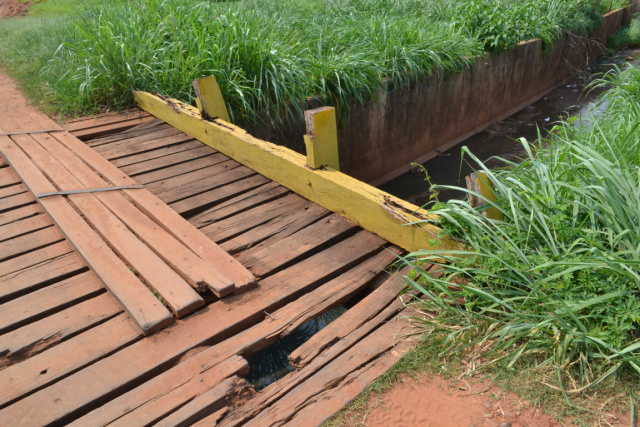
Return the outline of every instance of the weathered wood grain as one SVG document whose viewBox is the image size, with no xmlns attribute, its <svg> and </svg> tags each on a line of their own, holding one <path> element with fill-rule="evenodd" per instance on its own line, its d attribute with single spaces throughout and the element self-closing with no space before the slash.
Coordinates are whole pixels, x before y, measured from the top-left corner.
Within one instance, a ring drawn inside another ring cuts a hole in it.
<svg viewBox="0 0 640 427">
<path fill-rule="evenodd" d="M 35 250 L 52 244 L 64 240 L 64 237 L 57 227 L 51 226 L 31 233 L 14 238 L 3 243 L 0 247 L 0 262 Z"/>
<path fill-rule="evenodd" d="M 42 213 L 43 211 L 39 204 L 34 203 L 18 208 L 3 212 L 0 216 L 0 225 L 4 225 Z"/>
<path fill-rule="evenodd" d="M 3 225 L 0 226 L 0 242 L 49 227 L 53 225 L 53 223 L 49 217 L 45 215 L 39 215 L 15 221 L 9 224 Z"/>
</svg>

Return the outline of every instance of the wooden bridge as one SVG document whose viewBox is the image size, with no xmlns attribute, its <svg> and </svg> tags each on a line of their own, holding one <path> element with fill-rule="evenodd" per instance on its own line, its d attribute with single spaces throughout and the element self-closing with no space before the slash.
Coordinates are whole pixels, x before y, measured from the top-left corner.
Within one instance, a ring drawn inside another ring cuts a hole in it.
<svg viewBox="0 0 640 427">
<path fill-rule="evenodd" d="M 411 343 L 403 338 L 413 329 L 401 314 L 406 310 L 400 298 L 402 280 L 385 272 L 411 244 L 434 236 L 422 237 L 416 227 L 400 227 L 409 215 L 421 215 L 363 186 L 367 199 L 381 201 L 381 215 L 368 211 L 378 221 L 396 220 L 397 227 L 386 225 L 381 237 L 359 226 L 376 227 L 338 208 L 332 211 L 315 202 L 329 198 L 328 208 L 343 196 L 333 192 L 335 178 L 330 171 L 270 162 L 246 153 L 234 138 L 211 132 L 210 125 L 237 136 L 239 130 L 224 122 L 215 124 L 198 118 L 199 128 L 188 134 L 140 110 L 71 122 L 63 129 L 42 114 L 25 115 L 11 109 L 0 117 L 0 385 L 0 420 L 6 426 L 282 426 L 315 426 L 334 414 L 397 361 Z M 256 394 L 244 378 L 249 369 L 245 359 L 328 310 L 347 301 L 356 301 L 347 312 L 290 355 L 294 371 Z M 137 94 L 141 105 L 167 121 L 184 120 L 181 109 L 196 117 L 191 108 L 147 94 Z M 250 159 L 240 162 L 192 137 L 213 136 Z M 297 181 L 288 188 L 271 178 L 285 173 Z M 388 234 L 396 233 L 407 248 L 389 243 Z M 363 202 L 351 193 L 346 195 L 363 210 Z M 240 135 L 241 140 L 256 145 L 249 135 Z M 171 108 L 159 112 L 160 101 Z M 300 183 L 299 170 L 309 177 Z"/>
</svg>

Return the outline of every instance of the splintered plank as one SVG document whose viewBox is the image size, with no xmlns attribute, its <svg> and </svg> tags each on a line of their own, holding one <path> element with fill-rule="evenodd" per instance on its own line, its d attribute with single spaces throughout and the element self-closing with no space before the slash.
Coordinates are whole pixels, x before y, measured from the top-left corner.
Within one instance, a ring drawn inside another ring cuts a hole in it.
<svg viewBox="0 0 640 427">
<path fill-rule="evenodd" d="M 26 234 L 49 227 L 53 225 L 52 221 L 45 215 L 37 215 L 0 226 L 0 242 Z"/>
<path fill-rule="evenodd" d="M 402 356 L 398 350 L 388 362 L 378 366 L 374 362 L 395 346 L 400 340 L 400 336 L 413 330 L 408 321 L 396 320 L 385 324 L 375 331 L 361 340 L 358 344 L 337 357 L 320 369 L 316 366 L 310 365 L 299 371 L 295 371 L 261 391 L 254 399 L 261 399 L 261 395 L 275 395 L 276 401 L 269 400 L 271 404 L 255 415 L 246 420 L 242 425 L 246 427 L 300 426 L 313 427 L 319 425 L 360 393 L 372 382 L 389 368 Z M 319 412 L 311 422 L 307 420 L 309 407 L 314 407 L 315 412 Z M 223 419 L 220 426 L 240 425 Z M 306 423 L 299 423 L 304 416 Z"/>
<path fill-rule="evenodd" d="M 110 160 L 128 156 L 164 147 L 182 143 L 194 139 L 191 137 L 183 133 L 177 133 L 177 134 L 147 141 L 134 143 L 128 140 L 117 143 L 104 145 L 96 147 L 96 151 L 100 153 L 103 157 Z"/>
<path fill-rule="evenodd" d="M 177 213 L 146 189 L 124 190 L 124 192 L 143 213 L 158 224 L 184 245 L 231 280 L 237 288 L 243 288 L 255 283 L 255 278 L 244 266 L 205 236 Z M 89 147 L 66 133 L 56 133 L 56 139 L 91 165 L 97 172 L 114 185 L 132 185 L 136 182 L 124 174 Z"/>
<path fill-rule="evenodd" d="M 405 304 L 399 297 L 406 285 L 402 278 L 402 274 L 406 273 L 406 269 L 390 277 L 379 287 L 353 307 L 341 317 L 316 334 L 290 354 L 289 359 L 294 367 L 300 368 L 304 367 L 334 343 L 340 343 L 341 348 L 347 348 L 404 308 Z M 335 353 L 336 349 L 330 350 Z"/>
<path fill-rule="evenodd" d="M 115 133 L 110 135 L 98 137 L 89 140 L 85 143 L 92 147 L 97 147 L 101 145 L 114 143 L 115 142 L 126 140 L 130 140 L 134 138 L 141 137 L 145 140 L 149 140 L 160 136 L 157 135 L 167 135 L 165 134 L 158 133 L 164 131 L 166 126 L 162 126 L 163 122 L 156 119 L 145 124 L 134 127 L 124 132 Z"/>
<path fill-rule="evenodd" d="M 45 263 L 49 260 L 63 255 L 73 251 L 73 247 L 68 242 L 63 239 L 61 242 L 50 245 L 24 255 L 11 259 L 12 260 L 0 263 L 0 278 L 38 264 Z"/>
<path fill-rule="evenodd" d="M 7 386 L 0 388 L 0 407 L 10 403 L 72 373 L 81 369 L 85 366 L 107 356 L 141 338 L 140 330 L 130 320 L 127 315 L 123 313 L 110 320 L 52 348 L 10 367 L 0 371 L 0 382 Z"/>
<path fill-rule="evenodd" d="M 369 284 L 395 257 L 392 253 L 383 252 L 374 256 L 336 278 L 273 313 L 262 322 L 207 349 L 155 377 L 142 385 L 98 408 L 78 420 L 72 425 L 85 427 L 109 425 L 110 422 L 129 412 L 131 408 L 141 407 L 151 400 L 172 392 L 176 384 L 180 384 L 187 378 L 191 378 L 194 372 L 205 371 L 234 355 L 254 352 L 274 342 L 282 336 L 290 333 L 305 323 L 344 301 Z"/>
<path fill-rule="evenodd" d="M 136 181 L 142 184 L 147 185 L 151 183 L 167 179 L 202 169 L 224 162 L 229 161 L 227 157 L 221 154 L 213 154 L 209 156 L 199 158 L 170 166 L 157 170 L 139 175 L 136 176 Z"/>
<path fill-rule="evenodd" d="M 32 203 L 35 201 L 34 197 L 29 193 L 22 193 L 0 199 L 0 213 L 4 213 L 4 212 L 9 210 L 18 208 Z"/>
<path fill-rule="evenodd" d="M 75 303 L 92 297 L 104 291 L 101 282 L 90 272 L 86 272 L 67 279 L 3 304 L 0 314 L 0 334 L 39 319 L 47 315 L 71 306 Z"/>
<path fill-rule="evenodd" d="M 216 427 L 219 420 L 221 420 L 225 414 L 229 411 L 228 407 L 219 410 L 209 415 L 197 422 L 191 425 L 191 427 Z"/>
<path fill-rule="evenodd" d="M 71 337 L 105 321 L 123 312 L 122 306 L 108 293 L 104 293 L 88 300 L 4 335 L 0 341 L 0 369 L 29 358 L 46 350 Z"/>
<path fill-rule="evenodd" d="M 357 227 L 349 221 L 336 214 L 332 215 L 313 224 L 289 236 L 268 245 L 259 245 L 239 255 L 239 260 L 257 276 L 263 276 L 268 272 L 279 268 L 327 243 L 343 237 L 347 234 L 353 232 Z"/>
<path fill-rule="evenodd" d="M 277 217 L 286 213 L 301 209 L 309 202 L 294 193 L 286 196 L 258 206 L 250 210 L 238 214 L 204 227 L 200 230 L 214 241 L 218 242 L 226 240 L 242 233 L 250 229 L 265 223 Z"/>
<path fill-rule="evenodd" d="M 0 262 L 52 244 L 64 240 L 64 237 L 60 231 L 55 227 L 51 226 L 31 233 L 14 238 L 3 243 L 0 248 Z"/>
<path fill-rule="evenodd" d="M 81 272 L 88 269 L 80 257 L 76 252 L 72 252 L 46 259 L 40 263 L 22 269 L 0 277 L 0 303 L 46 286 L 51 283 Z M 24 255 L 27 257 L 32 253 Z"/>
<path fill-rule="evenodd" d="M 74 374 L 7 407 L 0 410 L 0 418 L 8 425 L 33 427 L 55 423 L 64 425 L 87 410 L 104 396 L 119 390 L 123 391 L 134 382 L 148 381 L 170 362 L 175 360 L 193 348 L 236 334 L 264 317 L 264 311 L 272 312 L 308 291 L 346 271 L 381 248 L 385 242 L 369 233 L 360 233 L 261 282 L 255 290 L 215 302 L 195 315 L 178 322 L 153 338 L 140 341 L 125 348 L 110 357 L 99 361 Z"/>
<path fill-rule="evenodd" d="M 79 130 L 72 131 L 68 129 L 66 130 L 73 132 L 74 136 L 82 140 L 85 140 L 102 136 L 117 132 L 120 132 L 134 127 L 140 124 L 154 120 L 154 116 L 147 116 L 147 117 L 132 119 L 109 124 L 105 124 Z"/>
<path fill-rule="evenodd" d="M 224 160 L 225 156 L 208 147 L 201 144 L 195 147 L 188 143 L 187 146 L 191 149 L 184 149 L 174 154 L 158 156 L 131 164 L 124 166 L 119 166 L 119 168 L 130 176 L 134 176 L 139 183 L 141 181 L 136 177 L 139 175 L 150 176 L 151 173 L 170 168 L 176 168 L 183 163 L 193 161 L 204 158 L 210 158 L 210 164 L 214 164 Z M 166 176 L 159 175 L 151 178 L 149 182 L 155 181 L 158 176 L 163 180 Z M 153 153 L 157 154 L 158 149 L 147 153 Z M 116 161 L 112 162 L 117 165 Z M 125 159 L 132 159 L 128 157 Z"/>
<path fill-rule="evenodd" d="M 150 334 L 175 321 L 170 313 L 136 277 L 132 274 L 127 265 L 122 262 L 69 204 L 61 197 L 40 198 L 41 204 L 56 224 L 65 232 L 66 236 L 109 289 L 131 315 L 141 328 L 145 334 Z M 26 155 L 7 137 L 0 137 L 0 150 L 20 176 L 23 182 L 36 194 L 57 190 L 42 174 Z M 40 233 L 50 229 L 45 229 L 35 233 Z"/>
<path fill-rule="evenodd" d="M 248 191 L 265 185 L 271 181 L 261 175 L 255 174 L 248 177 L 231 183 L 233 185 L 224 185 L 187 198 L 182 199 L 177 202 L 171 203 L 171 207 L 177 212 L 184 214 L 190 211 L 198 209 L 215 204 L 221 201 L 238 195 Z"/>
<path fill-rule="evenodd" d="M 195 215 L 189 218 L 189 222 L 198 228 L 250 209 L 261 204 L 266 203 L 281 197 L 290 193 L 289 190 L 275 182 L 271 181 L 259 187 L 246 192 L 238 196 L 210 207 L 205 211 Z M 181 202 L 177 202 L 171 206 L 178 211 L 184 211 L 180 206 Z"/>
<path fill-rule="evenodd" d="M 268 222 L 222 243 L 221 247 L 230 253 L 234 254 L 240 251 L 253 246 L 268 238 L 281 233 L 292 227 L 301 228 L 314 222 L 330 214 L 326 209 L 312 202 L 308 202 L 305 206 L 295 210 L 287 212 L 273 219 Z"/>
<path fill-rule="evenodd" d="M 26 218 L 36 215 L 43 212 L 39 204 L 35 203 L 15 209 L 5 212 L 0 215 L 0 225 L 4 225 Z"/>
<path fill-rule="evenodd" d="M 181 156 L 191 158 L 189 152 L 198 149 L 206 148 L 199 141 L 194 140 L 150 151 L 113 160 L 110 162 L 131 176 L 167 166 L 174 163 L 168 159 L 173 156 L 177 156 L 178 160 Z M 200 150 L 201 155 L 208 155 L 216 152 L 209 147 L 209 150 Z"/>
<path fill-rule="evenodd" d="M 121 220 L 128 224 L 132 222 L 143 223 L 145 218 L 121 196 L 115 193 L 96 194 L 95 198 L 92 194 L 69 195 L 69 199 L 82 213 L 86 219 L 119 256 L 125 259 L 144 279 L 149 287 L 161 294 L 177 317 L 181 317 L 204 305 L 204 300 L 171 268 L 160 257 L 133 234 Z M 22 137 L 16 136 L 15 141 L 61 188 L 104 187 L 108 184 L 90 170 L 80 159 L 73 157 L 78 162 L 64 161 L 62 153 L 57 160 L 53 155 L 56 151 L 56 145 L 52 138 L 42 135 L 32 137 L 25 135 Z M 126 222 L 121 216 L 119 221 L 105 205 L 113 207 L 123 205 L 131 208 L 133 218 Z M 48 151 L 38 144 L 37 138 L 46 144 Z M 150 228 L 149 233 L 158 232 L 154 223 Z M 86 173 L 86 179 L 79 181 L 76 177 Z M 170 251 L 170 243 L 166 243 L 162 249 Z M 92 176 L 97 180 L 92 182 Z M 100 200 L 107 203 L 101 204 Z"/>
</svg>

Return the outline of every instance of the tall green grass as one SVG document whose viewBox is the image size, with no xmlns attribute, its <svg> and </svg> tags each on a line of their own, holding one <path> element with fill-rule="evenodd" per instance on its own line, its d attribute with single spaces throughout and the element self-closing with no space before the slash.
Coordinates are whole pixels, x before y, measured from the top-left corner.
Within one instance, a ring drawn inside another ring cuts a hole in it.
<svg viewBox="0 0 640 427">
<path fill-rule="evenodd" d="M 520 164 L 504 160 L 508 167 L 501 170 L 488 170 L 472 153 L 466 152 L 495 186 L 498 201 L 476 209 L 463 199 L 438 205 L 431 211 L 441 217 L 436 221 L 446 236 L 464 241 L 465 249 L 445 255 L 430 251 L 421 251 L 408 256 L 406 260 L 415 266 L 413 286 L 429 296 L 423 303 L 425 311 L 435 314 L 424 319 L 425 329 L 443 339 L 443 353 L 454 350 L 471 350 L 487 364 L 513 368 L 520 362 L 530 363 L 556 375 L 556 386 L 567 392 L 579 392 L 621 371 L 640 373 L 640 69 L 631 68 L 602 78 L 597 84 L 612 86 L 603 101 L 609 104 L 603 117 L 588 120 L 591 126 L 582 126 L 579 120 L 560 123 L 549 138 L 533 142 L 521 141 L 527 154 Z M 504 218 L 499 221 L 487 219 L 481 212 L 489 206 L 497 206 Z M 421 268 L 426 263 L 434 263 L 442 269 L 442 275 L 432 275 Z M 465 305 L 455 305 L 455 297 L 466 300 Z"/>
<path fill-rule="evenodd" d="M 440 73 L 461 71 L 472 58 L 486 50 L 502 50 L 532 37 L 541 37 L 549 44 L 564 31 L 584 32 L 600 24 L 599 7 L 594 1 L 554 0 L 452 0 L 445 2 L 433 0 L 249 0 L 218 2 L 195 0 L 121 0 L 101 9 L 79 14 L 70 24 L 58 24 L 63 34 L 53 33 L 46 27 L 32 37 L 13 36 L 2 53 L 13 52 L 9 57 L 22 57 L 39 37 L 47 45 L 55 41 L 60 47 L 33 59 L 32 69 L 42 77 L 58 101 L 60 109 L 73 112 L 104 108 L 119 108 L 132 102 L 131 88 L 156 91 L 188 101 L 195 97 L 189 81 L 211 73 L 218 78 L 232 118 L 237 122 L 254 123 L 266 120 L 277 126 L 289 120 L 296 120 L 307 105 L 308 97 L 315 97 L 325 104 L 338 106 L 342 114 L 348 113 L 349 106 L 370 100 L 386 80 L 395 85 L 409 85 L 416 80 Z"/>
</svg>

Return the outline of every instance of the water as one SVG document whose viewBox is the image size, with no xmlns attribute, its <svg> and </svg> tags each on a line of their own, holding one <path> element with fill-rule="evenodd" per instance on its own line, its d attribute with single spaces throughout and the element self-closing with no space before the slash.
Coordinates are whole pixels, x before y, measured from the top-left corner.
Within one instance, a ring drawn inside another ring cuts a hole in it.
<svg viewBox="0 0 640 427">
<path fill-rule="evenodd" d="M 346 308 L 342 306 L 338 306 L 314 319 L 304 324 L 292 333 L 253 355 L 247 358 L 250 367 L 250 371 L 247 377 L 247 381 L 253 385 L 256 391 L 260 390 L 294 370 L 288 360 L 288 356 L 297 348 L 341 315 L 346 312 Z"/>
</svg>

